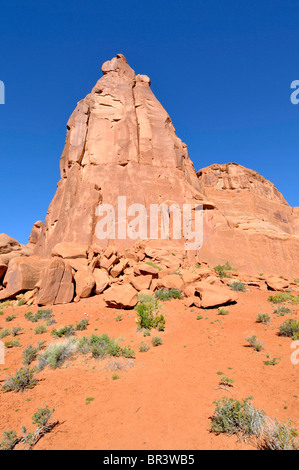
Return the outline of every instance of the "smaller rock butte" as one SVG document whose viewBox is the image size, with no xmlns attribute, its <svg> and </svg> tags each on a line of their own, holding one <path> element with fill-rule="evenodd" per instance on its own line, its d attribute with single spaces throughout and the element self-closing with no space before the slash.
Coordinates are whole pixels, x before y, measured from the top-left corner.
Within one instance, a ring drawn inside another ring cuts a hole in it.
<svg viewBox="0 0 299 470">
<path fill-rule="evenodd" d="M 186 294 L 188 304 L 207 307 L 237 300 L 235 295 L 208 265 L 213 266 L 229 261 L 239 272 L 232 275 L 262 289 L 282 290 L 289 286 L 297 287 L 293 279 L 299 277 L 299 207 L 291 208 L 274 185 L 257 173 L 235 163 L 221 165 L 215 164 L 195 172 L 187 147 L 176 135 L 171 119 L 150 89 L 150 79 L 144 75 L 136 75 L 121 53 L 102 65 L 103 76 L 85 99 L 79 102 L 68 122 L 65 147 L 60 160 L 61 179 L 44 224 L 40 221 L 34 224 L 28 244 L 23 246 L 5 234 L 0 235 L 0 300 L 26 294 L 26 302 L 41 305 L 65 303 L 95 294 L 103 294 L 108 304 L 121 308 L 131 308 L 137 300 L 137 293 L 144 291 L 152 292 L 159 288 L 179 288 Z M 119 194 L 127 197 L 127 205 L 141 202 L 148 210 L 150 204 L 203 204 L 204 240 L 203 247 L 197 252 L 184 251 L 184 240 L 113 240 L 113 246 L 107 246 L 107 240 L 99 241 L 95 236 L 95 227 L 98 220 L 95 212 L 97 205 L 108 203 L 116 207 Z M 196 263 L 202 264 L 200 269 L 194 269 Z M 157 263 L 163 270 L 152 267 Z M 172 274 L 179 270 L 181 275 Z"/>
</svg>

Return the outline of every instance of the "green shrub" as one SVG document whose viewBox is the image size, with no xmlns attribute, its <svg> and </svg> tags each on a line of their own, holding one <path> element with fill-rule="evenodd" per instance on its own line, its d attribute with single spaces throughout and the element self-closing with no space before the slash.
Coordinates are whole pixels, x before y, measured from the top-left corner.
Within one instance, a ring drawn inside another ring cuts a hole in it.
<svg viewBox="0 0 299 470">
<path fill-rule="evenodd" d="M 21 306 L 25 303 L 25 299 L 23 298 L 24 299 L 20 299 L 17 304 L 17 306 Z"/>
<path fill-rule="evenodd" d="M 294 340 L 298 340 L 299 338 L 299 321 L 298 321 L 294 319 L 289 319 L 279 326 L 279 332 L 280 336 L 290 337 Z"/>
<path fill-rule="evenodd" d="M 272 296 L 270 296 L 268 297 L 268 301 L 273 303 L 275 304 L 280 303 L 289 302 L 293 304 L 298 304 L 299 302 L 299 295 L 297 296 L 295 296 L 289 293 L 283 292 L 279 292 Z"/>
<path fill-rule="evenodd" d="M 72 324 L 67 326 L 63 326 L 58 329 L 53 329 L 51 333 L 52 336 L 55 336 L 55 338 L 60 338 L 64 336 L 68 337 L 71 336 L 75 335 L 75 330 Z"/>
<path fill-rule="evenodd" d="M 298 450 L 298 443 L 296 439 L 298 435 L 298 431 L 292 425 L 290 421 L 287 424 L 281 423 L 277 420 L 273 421 L 269 420 L 266 425 L 262 441 L 259 447 L 263 450 Z"/>
<path fill-rule="evenodd" d="M 7 328 L 3 329 L 0 333 L 0 339 L 2 339 L 6 337 L 10 334 L 10 330 Z"/>
<path fill-rule="evenodd" d="M 259 313 L 257 316 L 256 321 L 257 323 L 261 323 L 265 325 L 269 325 L 271 322 L 271 316 L 265 313 Z"/>
<path fill-rule="evenodd" d="M 158 315 L 159 309 L 159 305 L 157 300 L 154 300 L 150 295 L 148 301 L 143 298 L 143 301 L 139 301 L 138 305 L 135 307 L 138 317 L 137 324 L 140 329 L 150 330 L 153 328 L 162 331 L 165 329 L 165 319 L 162 314 Z"/>
<path fill-rule="evenodd" d="M 0 450 L 12 450 L 15 446 L 17 441 L 19 440 L 17 434 L 15 430 L 8 430 L 4 431 L 2 436 L 2 440 L 0 443 Z"/>
<path fill-rule="evenodd" d="M 33 312 L 28 312 L 25 314 L 25 318 L 30 321 L 33 322 L 37 322 L 40 320 L 48 320 L 52 318 L 52 309 L 39 309 L 36 314 L 31 313 Z"/>
<path fill-rule="evenodd" d="M 54 408 L 51 410 L 49 409 L 47 405 L 43 408 L 41 408 L 36 411 L 32 417 L 32 423 L 38 426 L 45 426 L 47 425 L 50 418 L 53 414 L 55 410 L 55 408 Z"/>
<path fill-rule="evenodd" d="M 22 361 L 24 365 L 29 365 L 37 358 L 38 352 L 42 349 L 44 342 L 39 342 L 37 346 L 35 347 L 30 344 L 24 349 L 22 353 L 23 361 Z"/>
<path fill-rule="evenodd" d="M 221 378 L 220 382 L 218 382 L 222 385 L 226 386 L 233 387 L 234 381 L 233 379 L 223 375 Z"/>
<path fill-rule="evenodd" d="M 266 365 L 273 365 L 273 366 L 277 364 L 278 364 L 278 363 L 281 358 L 279 357 L 280 358 L 273 357 L 273 360 L 272 358 L 271 360 L 269 355 L 266 355 L 267 359 L 264 363 Z"/>
<path fill-rule="evenodd" d="M 242 292 L 246 292 L 246 288 L 244 283 L 237 281 L 236 281 L 231 284 L 230 285 L 230 286 L 233 291 Z"/>
<path fill-rule="evenodd" d="M 150 347 L 147 343 L 143 342 L 141 342 L 139 349 L 140 352 L 147 352 L 150 348 Z"/>
<path fill-rule="evenodd" d="M 263 348 L 263 344 L 257 339 L 256 335 L 252 335 L 254 336 L 248 337 L 246 338 L 246 342 L 247 340 L 248 342 L 253 349 L 258 352 L 262 350 Z"/>
<path fill-rule="evenodd" d="M 116 320 L 118 322 L 120 322 L 122 319 L 122 315 L 117 315 Z"/>
<path fill-rule="evenodd" d="M 89 322 L 87 318 L 82 319 L 79 323 L 76 323 L 76 330 L 78 331 L 82 331 L 87 329 Z"/>
<path fill-rule="evenodd" d="M 39 371 L 48 365 L 51 369 L 60 368 L 65 361 L 76 353 L 78 349 L 78 346 L 73 338 L 69 338 L 71 339 L 66 339 L 62 341 L 55 344 L 50 344 L 46 350 L 42 354 L 38 356 L 38 367 Z"/>
<path fill-rule="evenodd" d="M 288 307 L 282 306 L 280 306 L 274 310 L 274 314 L 276 314 L 278 316 L 284 316 L 290 314 L 292 314 L 291 308 L 290 310 Z"/>
<path fill-rule="evenodd" d="M 11 335 L 14 336 L 16 336 L 22 331 L 24 330 L 20 327 L 16 326 L 17 327 L 13 327 L 11 331 Z"/>
<path fill-rule="evenodd" d="M 160 271 L 162 270 L 162 268 L 153 262 L 151 261 L 146 261 L 145 263 L 150 266 Z"/>
<path fill-rule="evenodd" d="M 6 322 L 9 322 L 15 319 L 16 317 L 16 315 L 9 315 L 11 316 L 7 316 L 5 319 Z"/>
<path fill-rule="evenodd" d="M 169 289 L 163 288 L 164 289 L 160 289 L 155 292 L 155 298 L 158 300 L 162 301 L 166 301 L 172 299 L 181 299 L 183 298 L 183 294 L 177 289 L 173 288 Z"/>
<path fill-rule="evenodd" d="M 47 328 L 45 324 L 41 324 L 43 325 L 39 325 L 35 328 L 34 333 L 35 334 L 42 334 L 46 332 L 47 332 Z"/>
<path fill-rule="evenodd" d="M 221 316 L 225 315 L 228 315 L 229 313 L 229 311 L 223 308 L 219 308 L 217 312 L 218 314 L 219 315 L 223 315 Z"/>
<path fill-rule="evenodd" d="M 241 401 L 232 398 L 228 399 L 223 397 L 221 401 L 215 401 L 215 407 L 214 414 L 212 417 L 211 431 L 217 434 L 223 433 L 234 434 L 241 436 L 260 436 L 263 430 L 265 419 L 265 413 L 253 407 L 249 398 L 244 399 Z"/>
<path fill-rule="evenodd" d="M 34 379 L 34 375 L 37 369 L 30 369 L 29 367 L 25 367 L 20 369 L 16 371 L 14 376 L 9 377 L 4 383 L 2 389 L 4 391 L 16 391 L 14 392 L 22 391 L 33 388 L 37 381 Z"/>
<path fill-rule="evenodd" d="M 214 268 L 215 272 L 222 278 L 231 278 L 231 276 L 225 271 L 230 271 L 234 270 L 227 261 L 224 265 L 219 265 L 215 267 Z"/>
<path fill-rule="evenodd" d="M 9 341 L 6 341 L 5 343 L 5 347 L 8 348 L 19 347 L 21 346 L 19 341 L 17 340 L 13 341 L 13 340 Z"/>
<path fill-rule="evenodd" d="M 153 337 L 152 340 L 152 344 L 155 348 L 156 347 L 163 344 L 163 342 L 162 338 L 161 338 L 157 336 L 155 337 Z"/>
</svg>

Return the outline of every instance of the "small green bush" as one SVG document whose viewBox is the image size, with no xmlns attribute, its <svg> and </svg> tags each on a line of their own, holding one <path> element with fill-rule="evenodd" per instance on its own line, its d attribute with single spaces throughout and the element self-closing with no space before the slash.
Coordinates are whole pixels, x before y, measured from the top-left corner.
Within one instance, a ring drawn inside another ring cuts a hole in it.
<svg viewBox="0 0 299 470">
<path fill-rule="evenodd" d="M 14 336 L 16 336 L 22 331 L 24 330 L 20 327 L 16 326 L 17 327 L 13 327 L 11 331 L 11 335 Z"/>
<path fill-rule="evenodd" d="M 51 410 L 49 409 L 47 405 L 46 406 L 37 410 L 32 417 L 32 423 L 38 426 L 45 426 L 47 425 L 50 418 L 53 414 L 55 410 L 55 408 L 54 408 Z"/>
<path fill-rule="evenodd" d="M 22 353 L 23 361 L 22 361 L 24 365 L 29 365 L 36 359 L 39 352 L 42 348 L 44 344 L 44 342 L 39 342 L 37 346 L 35 348 L 34 346 L 30 344 L 24 349 Z"/>
<path fill-rule="evenodd" d="M 37 369 L 30 369 L 29 367 L 25 367 L 20 369 L 16 371 L 14 376 L 9 377 L 4 383 L 2 389 L 4 391 L 16 391 L 14 392 L 22 391 L 33 388 L 37 381 L 34 379 L 34 375 Z"/>
<path fill-rule="evenodd" d="M 282 323 L 279 327 L 279 335 L 281 336 L 288 337 L 292 337 L 293 340 L 298 340 L 299 338 L 299 321 L 294 319 L 289 319 Z"/>
<path fill-rule="evenodd" d="M 38 369 L 40 370 L 44 368 L 47 364 L 51 369 L 60 368 L 65 361 L 76 353 L 78 349 L 78 346 L 73 338 L 69 338 L 71 339 L 66 339 L 62 341 L 55 344 L 50 344 L 46 350 L 42 354 L 38 356 Z"/>
<path fill-rule="evenodd" d="M 214 268 L 215 272 L 222 278 L 231 278 L 231 276 L 226 272 L 229 271 L 234 271 L 234 270 L 227 261 L 224 265 L 219 265 L 215 267 Z"/>
<path fill-rule="evenodd" d="M 181 299 L 183 298 L 183 294 L 177 289 L 173 288 L 169 289 L 163 288 L 164 289 L 160 289 L 155 292 L 155 297 L 156 299 L 161 301 L 165 301 L 173 299 Z"/>
<path fill-rule="evenodd" d="M 16 315 L 9 315 L 11 316 L 7 316 L 5 319 L 6 322 L 9 322 L 15 319 L 16 317 Z"/>
<path fill-rule="evenodd" d="M 152 344 L 155 348 L 156 347 L 163 344 L 163 342 L 162 338 L 161 338 L 157 336 L 156 336 L 152 338 Z"/>
<path fill-rule="evenodd" d="M 150 347 L 147 343 L 143 342 L 141 342 L 139 349 L 140 352 L 147 352 L 150 348 Z"/>
<path fill-rule="evenodd" d="M 10 341 L 6 341 L 5 343 L 5 347 L 8 348 L 19 347 L 21 346 L 19 341 L 17 340 L 12 340 Z"/>
<path fill-rule="evenodd" d="M 256 321 L 257 323 L 261 323 L 265 325 L 269 325 L 271 322 L 271 316 L 265 313 L 259 313 L 257 316 Z"/>
<path fill-rule="evenodd" d="M 0 339 L 2 339 L 8 336 L 9 334 L 10 336 L 10 330 L 7 328 L 3 329 L 0 333 Z"/>
<path fill-rule="evenodd" d="M 268 297 L 268 301 L 273 303 L 276 304 L 280 303 L 289 302 L 293 304 L 298 304 L 299 302 L 299 295 L 297 296 L 295 296 L 289 293 L 283 292 L 279 292 L 272 296 L 270 296 Z"/>
<path fill-rule="evenodd" d="M 298 435 L 298 431 L 292 425 L 290 421 L 285 424 L 280 422 L 276 419 L 275 421 L 269 420 L 266 425 L 262 441 L 259 447 L 263 450 L 298 450 L 298 443 L 296 439 Z"/>
<path fill-rule="evenodd" d="M 34 333 L 34 334 L 38 335 L 36 334 L 42 334 L 46 332 L 47 332 L 47 328 L 46 325 L 42 324 L 43 325 L 39 325 L 35 328 Z"/>
<path fill-rule="evenodd" d="M 276 314 L 278 316 L 284 316 L 290 314 L 292 314 L 292 310 L 287 307 L 283 306 L 279 306 L 278 308 L 274 309 L 274 314 Z"/>
<path fill-rule="evenodd" d="M 23 298 L 24 299 L 20 299 L 17 304 L 17 306 L 21 306 L 25 303 L 25 299 Z"/>
<path fill-rule="evenodd" d="M 68 337 L 71 336 L 75 335 L 75 330 L 72 324 L 67 326 L 63 326 L 58 329 L 53 329 L 51 333 L 52 336 L 55 336 L 55 338 L 60 338 L 64 336 Z"/>
<path fill-rule="evenodd" d="M 222 398 L 222 400 L 214 402 L 216 406 L 212 418 L 211 431 L 217 434 L 223 433 L 236 434 L 242 436 L 260 436 L 263 430 L 265 419 L 265 413 L 253 407 L 249 398 L 244 399 L 241 401 L 231 398 Z"/>
<path fill-rule="evenodd" d="M 150 296 L 148 301 L 143 298 L 143 301 L 139 301 L 138 305 L 135 307 L 138 317 L 137 324 L 139 329 L 150 330 L 153 328 L 159 331 L 163 331 L 165 328 L 165 319 L 162 314 L 158 315 L 159 311 L 159 303 Z"/>
<path fill-rule="evenodd" d="M 246 292 L 246 288 L 244 283 L 237 281 L 236 281 L 231 284 L 230 285 L 230 286 L 233 291 L 242 292 Z"/>
<path fill-rule="evenodd" d="M 234 381 L 233 379 L 223 375 L 221 378 L 220 382 L 218 382 L 222 385 L 226 386 L 233 387 Z"/>
<path fill-rule="evenodd" d="M 160 271 L 163 269 L 158 265 L 153 262 L 149 261 L 146 261 L 145 263 L 150 266 Z"/>
<path fill-rule="evenodd" d="M 229 313 L 229 311 L 223 308 L 219 308 L 217 312 L 219 314 L 217 315 L 222 315 L 222 316 L 230 314 Z"/>
<path fill-rule="evenodd" d="M 76 323 L 76 330 L 78 331 L 82 331 L 87 329 L 89 322 L 87 318 L 82 319 L 79 323 Z"/>
<path fill-rule="evenodd" d="M 52 309 L 39 309 L 36 314 L 31 313 L 33 312 L 28 312 L 25 314 L 25 318 L 29 321 L 33 322 L 37 322 L 40 320 L 50 320 L 52 317 Z"/>
<path fill-rule="evenodd" d="M 256 335 L 252 335 L 254 336 L 248 337 L 247 336 L 246 340 L 255 351 L 260 352 L 263 348 L 263 344 L 257 339 Z"/>
<path fill-rule="evenodd" d="M 18 437 L 16 431 L 14 430 L 7 430 L 5 431 L 4 431 L 2 436 L 2 440 L 0 443 L 0 450 L 12 450 L 15 446 L 16 442 L 18 441 Z"/>
</svg>

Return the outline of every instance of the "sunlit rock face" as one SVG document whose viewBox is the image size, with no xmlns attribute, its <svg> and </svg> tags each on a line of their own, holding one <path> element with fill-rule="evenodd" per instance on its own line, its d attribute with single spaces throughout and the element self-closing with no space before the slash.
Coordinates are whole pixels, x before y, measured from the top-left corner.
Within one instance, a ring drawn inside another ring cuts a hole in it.
<svg viewBox="0 0 299 470">
<path fill-rule="evenodd" d="M 105 62 L 102 67 L 103 75 L 89 94 L 78 103 L 68 122 L 65 147 L 60 160 L 61 179 L 58 184 L 57 191 L 49 207 L 44 226 L 40 226 L 34 252 L 41 257 L 50 257 L 53 249 L 58 243 L 67 242 L 79 243 L 91 247 L 105 248 L 110 242 L 98 239 L 95 233 L 99 219 L 95 209 L 104 204 L 111 204 L 117 210 L 119 196 L 125 196 L 127 206 L 138 203 L 146 206 L 148 216 L 150 204 L 204 204 L 204 242 L 200 251 L 185 254 L 191 259 L 195 257 L 199 261 L 207 261 L 213 265 L 227 261 L 246 272 L 253 274 L 262 272 L 299 277 L 299 209 L 290 207 L 272 183 L 257 173 L 234 163 L 223 165 L 212 165 L 196 173 L 188 154 L 187 146 L 177 137 L 170 117 L 151 91 L 149 76 L 136 74 L 121 53 L 109 61 Z M 128 239 L 116 239 L 110 243 L 126 250 L 137 240 Z M 167 240 L 151 240 L 147 243 L 154 247 L 168 247 Z M 175 245 L 183 252 L 185 239 L 171 241 L 171 251 Z M 150 238 L 148 229 L 146 238 Z M 116 216 L 116 233 L 118 220 Z"/>
</svg>

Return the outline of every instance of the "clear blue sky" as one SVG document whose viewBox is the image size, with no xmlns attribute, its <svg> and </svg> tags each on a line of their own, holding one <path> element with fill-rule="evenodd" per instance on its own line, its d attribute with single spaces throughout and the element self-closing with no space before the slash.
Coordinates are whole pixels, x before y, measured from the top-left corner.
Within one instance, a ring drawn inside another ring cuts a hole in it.
<svg viewBox="0 0 299 470">
<path fill-rule="evenodd" d="M 44 220 L 48 206 L 54 195 L 59 177 L 59 160 L 64 144 L 67 121 L 77 102 L 87 94 L 101 75 L 101 63 L 122 52 L 136 73 L 147 74 L 151 77 L 153 91 L 171 116 L 178 135 L 187 145 L 196 170 L 214 163 L 236 162 L 255 170 L 273 182 L 292 206 L 298 206 L 299 105 L 295 106 L 290 103 L 290 83 L 299 78 L 298 46 L 299 42 L 299 0 L 200 0 L 196 1 L 156 0 L 145 2 L 132 0 L 34 1 L 19 1 L 1 2 L 0 15 L 0 78 L 6 85 L 6 105 L 0 105 L 1 205 L 0 230 L 27 244 L 32 224 L 37 220 Z"/>
</svg>

